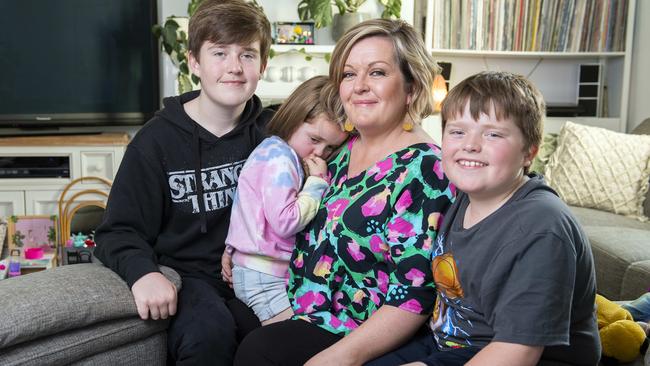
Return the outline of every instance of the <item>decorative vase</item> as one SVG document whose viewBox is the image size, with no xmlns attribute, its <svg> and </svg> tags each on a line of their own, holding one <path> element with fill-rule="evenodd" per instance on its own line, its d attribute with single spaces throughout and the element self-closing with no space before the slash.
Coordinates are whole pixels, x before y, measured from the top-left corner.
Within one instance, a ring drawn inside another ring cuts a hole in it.
<svg viewBox="0 0 650 366">
<path fill-rule="evenodd" d="M 336 41 L 349 29 L 355 25 L 366 20 L 370 19 L 370 14 L 361 12 L 357 12 L 353 13 L 336 14 L 333 16 L 332 29 L 332 38 Z"/>
</svg>

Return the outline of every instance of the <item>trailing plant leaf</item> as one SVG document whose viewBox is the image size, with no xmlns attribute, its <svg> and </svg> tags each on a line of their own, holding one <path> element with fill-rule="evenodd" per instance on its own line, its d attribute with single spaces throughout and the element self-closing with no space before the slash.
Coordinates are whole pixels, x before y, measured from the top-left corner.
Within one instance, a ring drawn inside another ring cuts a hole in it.
<svg viewBox="0 0 650 366">
<path fill-rule="evenodd" d="M 179 93 L 183 93 L 188 92 L 192 90 L 192 85 L 189 78 L 187 74 L 183 74 L 181 72 L 178 76 L 178 85 Z"/>
<path fill-rule="evenodd" d="M 328 26 L 332 23 L 333 18 L 332 11 L 332 5 L 336 6 L 339 14 L 352 13 L 357 12 L 360 6 L 364 4 L 366 0 L 301 0 L 298 4 L 298 15 L 302 21 L 313 20 L 316 28 L 320 28 Z M 382 18 L 399 18 L 401 14 L 401 6 L 402 0 L 378 0 L 384 7 L 382 14 Z"/>
<path fill-rule="evenodd" d="M 379 0 L 380 4 L 384 5 L 384 9 L 381 15 L 382 18 L 400 18 L 401 14 L 401 0 Z"/>
<path fill-rule="evenodd" d="M 189 16 L 193 15 L 196 10 L 200 4 L 203 0 L 190 0 L 190 1 L 188 5 L 187 12 Z"/>
<path fill-rule="evenodd" d="M 179 68 L 180 72 L 184 74 L 188 74 L 190 73 L 189 68 L 187 64 L 188 63 L 181 63 L 183 64 L 179 64 Z"/>
<path fill-rule="evenodd" d="M 317 28 L 321 28 L 330 25 L 332 22 L 332 17 L 331 0 L 301 0 L 298 6 L 298 11 L 300 19 L 304 21 L 305 20 L 313 19 Z"/>
</svg>

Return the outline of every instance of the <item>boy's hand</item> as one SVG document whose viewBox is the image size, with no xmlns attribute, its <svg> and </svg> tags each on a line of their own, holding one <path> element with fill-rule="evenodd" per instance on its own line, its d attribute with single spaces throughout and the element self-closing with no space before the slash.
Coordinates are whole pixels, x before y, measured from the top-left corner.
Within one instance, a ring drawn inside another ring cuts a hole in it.
<svg viewBox="0 0 650 366">
<path fill-rule="evenodd" d="M 310 155 L 310 156 L 304 159 L 305 164 L 307 165 L 308 175 L 322 178 L 326 180 L 327 174 L 327 162 L 321 158 L 314 155 Z"/>
<path fill-rule="evenodd" d="M 232 280 L 232 255 L 227 251 L 229 250 L 225 250 L 222 256 L 222 257 L 221 261 L 222 269 L 221 273 L 223 281 L 227 283 L 231 288 L 233 287 Z"/>
<path fill-rule="evenodd" d="M 175 285 L 160 273 L 156 272 L 151 272 L 138 279 L 132 286 L 132 291 L 138 312 L 141 319 L 146 320 L 150 317 L 154 320 L 165 319 L 176 314 L 177 302 L 177 293 Z"/>
</svg>

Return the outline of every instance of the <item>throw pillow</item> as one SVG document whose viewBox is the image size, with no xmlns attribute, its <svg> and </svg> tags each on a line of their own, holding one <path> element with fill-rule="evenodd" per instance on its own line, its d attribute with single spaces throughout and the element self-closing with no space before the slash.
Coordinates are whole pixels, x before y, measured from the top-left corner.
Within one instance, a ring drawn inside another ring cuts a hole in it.
<svg viewBox="0 0 650 366">
<path fill-rule="evenodd" d="M 543 175 L 545 174 L 545 169 L 550 157 L 557 147 L 558 134 L 552 133 L 544 135 L 544 136 L 537 155 L 533 160 L 529 171 L 533 171 Z"/>
<path fill-rule="evenodd" d="M 565 202 L 571 205 L 598 209 L 637 218 L 643 221 L 648 220 L 643 214 L 643 203 L 649 187 L 650 171 L 650 136 L 631 135 L 610 131 L 602 128 L 592 127 L 567 122 L 560 131 L 557 148 L 550 158 L 545 175 L 550 186 L 554 188 Z"/>
</svg>

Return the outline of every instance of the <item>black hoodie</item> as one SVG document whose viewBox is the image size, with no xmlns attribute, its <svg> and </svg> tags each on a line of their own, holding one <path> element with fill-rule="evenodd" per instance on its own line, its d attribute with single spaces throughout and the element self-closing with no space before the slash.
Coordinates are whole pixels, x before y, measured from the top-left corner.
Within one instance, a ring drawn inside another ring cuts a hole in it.
<svg viewBox="0 0 650 366">
<path fill-rule="evenodd" d="M 262 108 L 260 100 L 255 96 L 247 102 L 239 122 L 233 130 L 218 138 L 191 119 L 183 109 L 183 104 L 197 97 L 200 93 L 196 91 L 163 100 L 164 108 L 143 126 L 128 146 L 113 184 L 102 224 L 96 231 L 96 257 L 124 278 L 130 287 L 145 274 L 158 271 L 158 264 L 172 267 L 182 275 L 201 278 L 221 286 L 221 258 L 229 225 L 230 210 L 241 168 L 251 152 L 264 138 L 264 126 L 272 115 L 271 111 Z M 203 184 L 196 186 L 197 173 L 200 169 Z"/>
</svg>

